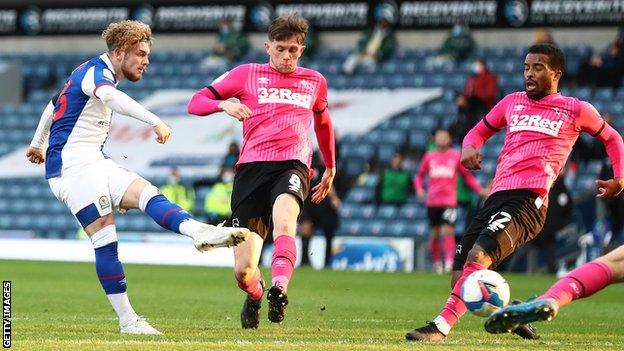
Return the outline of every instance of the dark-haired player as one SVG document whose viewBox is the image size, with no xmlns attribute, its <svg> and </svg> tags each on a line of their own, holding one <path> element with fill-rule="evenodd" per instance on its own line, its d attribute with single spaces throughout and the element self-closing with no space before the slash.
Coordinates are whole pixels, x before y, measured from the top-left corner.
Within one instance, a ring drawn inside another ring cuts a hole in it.
<svg viewBox="0 0 624 351">
<path fill-rule="evenodd" d="M 490 137 L 503 128 L 507 129 L 504 145 L 500 154 L 490 196 L 479 211 L 464 234 L 456 250 L 451 294 L 439 315 L 431 322 L 406 334 L 407 340 L 428 340 L 435 341 L 445 339 L 453 326 L 466 311 L 466 307 L 460 296 L 461 286 L 466 277 L 476 270 L 494 268 L 521 245 L 539 233 L 543 225 L 547 209 L 548 192 L 561 170 L 574 144 L 581 132 L 586 132 L 599 139 L 604 143 L 614 170 L 614 179 L 597 181 L 599 198 L 619 195 L 624 186 L 624 144 L 620 135 L 603 120 L 592 105 L 572 97 L 567 97 L 558 93 L 558 86 L 565 67 L 565 57 L 560 49 L 550 44 L 538 44 L 530 47 L 524 64 L 525 91 L 512 93 L 506 96 L 467 134 L 463 142 L 462 164 L 469 169 L 479 169 L 481 160 L 480 148 Z M 527 338 L 537 337 L 526 324 L 518 324 L 513 332 Z"/>
</svg>

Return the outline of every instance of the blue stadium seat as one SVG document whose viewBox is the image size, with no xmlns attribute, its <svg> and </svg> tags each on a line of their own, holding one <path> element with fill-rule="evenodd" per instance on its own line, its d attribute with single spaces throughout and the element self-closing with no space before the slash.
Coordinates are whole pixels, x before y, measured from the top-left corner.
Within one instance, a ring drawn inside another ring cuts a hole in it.
<svg viewBox="0 0 624 351">
<path fill-rule="evenodd" d="M 364 159 L 368 160 L 373 158 L 375 154 L 375 150 L 373 146 L 369 144 L 354 144 L 342 143 L 341 151 L 341 157 L 345 159 L 356 158 Z"/>
<path fill-rule="evenodd" d="M 428 232 L 429 229 L 427 220 L 421 219 L 423 220 L 416 220 L 409 223 L 406 230 L 406 236 L 415 237 L 427 237 L 429 233 Z"/>
<path fill-rule="evenodd" d="M 362 233 L 363 229 L 366 225 L 365 221 L 358 219 L 343 219 L 340 223 L 339 227 L 335 235 L 342 236 L 350 236 L 359 235 Z"/>
<path fill-rule="evenodd" d="M 374 192 L 373 194 L 370 189 L 361 187 L 353 187 L 348 193 L 346 197 L 345 201 L 352 202 L 364 203 L 373 201 L 374 196 Z"/>
<path fill-rule="evenodd" d="M 430 133 L 426 131 L 420 130 L 411 130 L 409 138 L 409 142 L 410 146 L 416 148 L 420 149 L 424 149 L 426 146 L 429 140 Z"/>
<path fill-rule="evenodd" d="M 398 207 L 395 205 L 384 204 L 379 206 L 376 213 L 376 217 L 381 219 L 390 220 L 395 219 L 398 215 Z"/>
<path fill-rule="evenodd" d="M 409 203 L 402 205 L 398 212 L 398 217 L 408 220 L 422 219 L 426 218 L 426 207 L 419 203 Z"/>
<path fill-rule="evenodd" d="M 398 150 L 398 146 L 393 144 L 383 144 L 378 146 L 377 151 L 377 162 L 382 163 L 380 164 L 385 164 L 389 163 L 393 156 L 396 152 Z"/>
</svg>

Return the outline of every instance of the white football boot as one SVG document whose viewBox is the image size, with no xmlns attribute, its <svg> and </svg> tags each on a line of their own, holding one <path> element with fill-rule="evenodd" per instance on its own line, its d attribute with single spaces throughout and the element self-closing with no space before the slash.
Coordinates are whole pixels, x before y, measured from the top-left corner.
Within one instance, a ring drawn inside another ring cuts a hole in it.
<svg viewBox="0 0 624 351">
<path fill-rule="evenodd" d="M 120 333 L 125 334 L 153 335 L 162 335 L 162 333 L 153 327 L 142 317 L 138 316 L 130 320 L 123 324 L 120 323 Z"/>
<path fill-rule="evenodd" d="M 194 244 L 198 251 L 208 251 L 215 248 L 224 247 L 231 247 L 238 246 L 249 238 L 251 232 L 247 228 L 237 227 L 225 227 L 221 225 L 217 226 L 207 224 L 203 224 L 197 233 L 193 234 Z"/>
</svg>

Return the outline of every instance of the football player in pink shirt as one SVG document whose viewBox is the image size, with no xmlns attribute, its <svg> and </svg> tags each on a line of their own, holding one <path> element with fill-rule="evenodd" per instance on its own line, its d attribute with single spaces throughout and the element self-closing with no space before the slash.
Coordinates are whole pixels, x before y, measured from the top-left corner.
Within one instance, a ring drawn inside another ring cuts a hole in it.
<svg viewBox="0 0 624 351">
<path fill-rule="evenodd" d="M 463 176 L 468 186 L 479 195 L 485 195 L 477 180 L 460 162 L 460 152 L 450 147 L 452 141 L 449 131 L 442 129 L 435 131 L 434 140 L 436 148 L 425 153 L 421 161 L 419 170 L 414 180 L 414 185 L 418 198 L 426 201 L 430 232 L 429 241 L 429 246 L 435 272 L 440 274 L 444 271 L 451 272 L 455 250 L 455 235 L 454 226 L 457 215 L 457 178 L 459 172 Z M 423 187 L 424 176 L 428 176 L 428 183 L 426 197 Z M 445 261 L 442 267 L 440 240 L 442 241 Z"/>
<path fill-rule="evenodd" d="M 617 196 L 624 187 L 624 144 L 620 135 L 604 121 L 592 105 L 578 99 L 561 95 L 557 89 L 565 67 L 564 53 L 553 44 L 536 44 L 529 48 L 524 65 L 525 91 L 512 93 L 504 97 L 464 138 L 461 161 L 466 168 L 479 170 L 481 160 L 480 147 L 495 133 L 503 128 L 507 130 L 504 145 L 500 153 L 490 195 L 465 232 L 457 247 L 452 278 L 452 292 L 440 314 L 431 322 L 406 334 L 407 340 L 424 340 L 437 341 L 444 340 L 453 326 L 466 311 L 466 307 L 460 296 L 461 286 L 466 277 L 476 270 L 494 268 L 521 245 L 540 232 L 546 216 L 548 193 L 568 157 L 574 143 L 583 131 L 603 141 L 614 170 L 614 179 L 596 181 L 599 198 Z M 525 338 L 536 338 L 534 331 L 526 324 L 516 323 L 513 332 Z"/>
<path fill-rule="evenodd" d="M 295 240 L 297 219 L 310 187 L 310 167 L 313 149 L 309 131 L 313 125 L 326 169 L 319 184 L 312 189 L 311 200 L 317 203 L 324 199 L 330 190 L 335 174 L 335 144 L 333 128 L 328 110 L 326 79 L 314 70 L 296 66 L 302 53 L 309 24 L 303 19 L 295 15 L 276 18 L 268 29 L 268 41 L 264 43 L 270 62 L 263 64 L 245 64 L 235 67 L 195 94 L 188 106 L 189 113 L 201 116 L 223 111 L 243 123 L 243 140 L 234 181 L 231 205 L 232 214 L 227 226 L 246 227 L 255 232 L 245 243 L 235 249 L 235 275 L 239 287 L 247 293 L 241 314 L 242 328 L 258 328 L 264 284 L 258 265 L 265 236 L 272 234 L 274 239 L 274 250 L 272 260 L 272 280 L 267 296 L 269 304 L 268 319 L 275 323 L 282 323 L 287 303 L 287 288 L 293 272 L 297 251 Z M 229 98 L 238 98 L 238 102 L 230 101 Z"/>
</svg>

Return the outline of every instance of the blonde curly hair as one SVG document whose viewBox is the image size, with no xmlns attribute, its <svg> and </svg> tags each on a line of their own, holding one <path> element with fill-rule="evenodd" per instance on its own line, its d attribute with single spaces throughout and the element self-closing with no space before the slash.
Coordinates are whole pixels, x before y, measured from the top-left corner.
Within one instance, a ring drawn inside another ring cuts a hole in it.
<svg viewBox="0 0 624 351">
<path fill-rule="evenodd" d="M 135 45 L 140 42 L 147 42 L 151 47 L 152 41 L 152 33 L 149 25 L 142 22 L 131 20 L 122 21 L 110 23 L 106 29 L 102 32 L 101 36 L 105 41 L 110 52 L 118 48 L 124 51 L 128 51 Z"/>
</svg>

